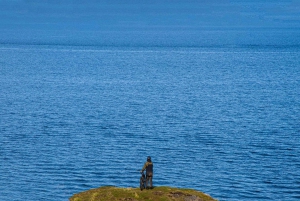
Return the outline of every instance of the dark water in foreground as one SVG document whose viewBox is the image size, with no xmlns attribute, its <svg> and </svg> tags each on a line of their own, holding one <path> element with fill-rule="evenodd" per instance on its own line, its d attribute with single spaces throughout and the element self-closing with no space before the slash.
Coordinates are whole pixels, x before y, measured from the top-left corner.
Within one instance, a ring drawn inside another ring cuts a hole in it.
<svg viewBox="0 0 300 201">
<path fill-rule="evenodd" d="M 105 185 L 113 185 L 127 187 L 137 187 L 139 176 L 137 169 L 141 168 L 147 155 L 151 155 L 155 165 L 154 184 L 198 189 L 220 200 L 300 200 L 300 194 L 300 104 L 300 48 L 269 47 L 233 48 L 197 48 L 145 47 L 127 48 L 115 47 L 107 48 L 80 46 L 37 46 L 7 45 L 0 48 L 0 108 L 1 114 L 0 125 L 0 200 L 66 200 L 74 193 Z"/>
</svg>

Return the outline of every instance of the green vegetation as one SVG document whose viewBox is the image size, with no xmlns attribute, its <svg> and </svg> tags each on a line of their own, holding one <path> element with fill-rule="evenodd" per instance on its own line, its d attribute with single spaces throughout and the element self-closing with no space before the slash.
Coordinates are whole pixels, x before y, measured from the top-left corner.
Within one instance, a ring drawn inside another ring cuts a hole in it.
<svg viewBox="0 0 300 201">
<path fill-rule="evenodd" d="M 84 192 L 73 195 L 70 199 L 70 201 L 216 201 L 212 198 L 210 196 L 198 191 L 190 189 L 184 189 L 168 187 L 155 187 L 154 189 L 144 190 L 142 191 L 138 188 L 121 188 L 109 186 L 104 186 L 106 187 L 101 187 L 96 189 L 92 189 Z"/>
</svg>

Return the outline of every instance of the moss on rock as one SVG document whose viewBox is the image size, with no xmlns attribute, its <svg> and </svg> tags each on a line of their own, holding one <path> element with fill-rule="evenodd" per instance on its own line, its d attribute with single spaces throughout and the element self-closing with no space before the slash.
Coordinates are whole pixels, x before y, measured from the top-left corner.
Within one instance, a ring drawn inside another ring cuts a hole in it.
<svg viewBox="0 0 300 201">
<path fill-rule="evenodd" d="M 138 188 L 121 188 L 110 186 L 106 186 L 95 189 L 93 189 L 73 195 L 70 199 L 70 201 L 215 201 L 215 199 L 204 193 L 191 189 L 185 189 L 168 187 L 164 186 L 142 191 Z"/>
</svg>

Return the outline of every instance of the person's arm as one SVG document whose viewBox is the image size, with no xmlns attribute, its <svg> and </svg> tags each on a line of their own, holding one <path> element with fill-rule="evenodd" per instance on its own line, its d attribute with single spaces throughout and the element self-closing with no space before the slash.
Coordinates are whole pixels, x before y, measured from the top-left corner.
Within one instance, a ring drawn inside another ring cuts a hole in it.
<svg viewBox="0 0 300 201">
<path fill-rule="evenodd" d="M 148 164 L 146 163 L 145 163 L 141 171 L 142 172 L 145 170 Z"/>
</svg>

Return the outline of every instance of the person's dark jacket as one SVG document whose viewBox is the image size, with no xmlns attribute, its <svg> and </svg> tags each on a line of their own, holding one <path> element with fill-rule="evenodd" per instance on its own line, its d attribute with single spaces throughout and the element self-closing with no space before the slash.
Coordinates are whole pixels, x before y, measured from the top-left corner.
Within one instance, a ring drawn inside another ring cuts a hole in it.
<svg viewBox="0 0 300 201">
<path fill-rule="evenodd" d="M 142 169 L 142 171 L 146 170 L 146 175 L 148 176 L 152 176 L 153 174 L 153 163 L 151 161 L 147 161 L 144 165 Z"/>
</svg>

